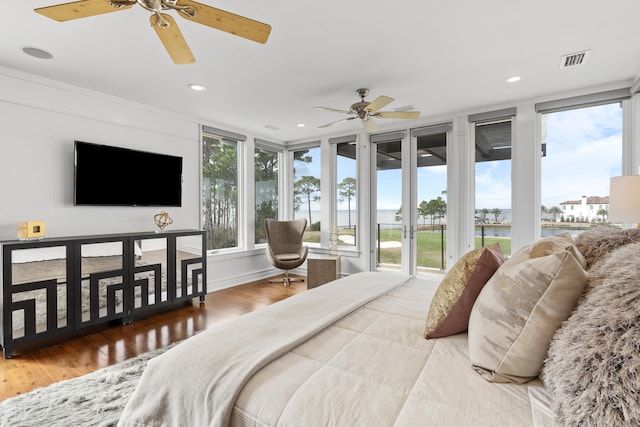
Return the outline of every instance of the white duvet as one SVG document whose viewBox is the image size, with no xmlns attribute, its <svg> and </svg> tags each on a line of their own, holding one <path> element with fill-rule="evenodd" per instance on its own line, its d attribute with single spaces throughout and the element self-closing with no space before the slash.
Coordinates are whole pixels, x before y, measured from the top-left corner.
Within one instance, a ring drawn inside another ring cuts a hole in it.
<svg viewBox="0 0 640 427">
<path fill-rule="evenodd" d="M 126 426 L 345 426 L 552 426 L 546 392 L 538 380 L 522 385 L 489 383 L 471 369 L 468 357 L 466 334 L 426 341 L 422 335 L 430 302 L 439 281 L 378 272 L 357 274 L 295 296 L 197 335 L 150 362 L 119 423 Z"/>
</svg>

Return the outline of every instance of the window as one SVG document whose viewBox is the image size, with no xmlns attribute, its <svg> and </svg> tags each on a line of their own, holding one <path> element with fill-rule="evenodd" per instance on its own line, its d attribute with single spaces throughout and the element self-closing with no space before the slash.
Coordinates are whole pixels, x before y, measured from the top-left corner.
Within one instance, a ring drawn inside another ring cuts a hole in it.
<svg viewBox="0 0 640 427">
<path fill-rule="evenodd" d="M 207 250 L 238 247 L 238 226 L 239 222 L 238 211 L 239 190 L 238 173 L 240 169 L 238 152 L 240 140 L 245 141 L 245 137 L 213 128 L 203 127 L 202 146 L 203 159 L 202 164 L 202 202 L 203 228 L 207 233 Z"/>
<path fill-rule="evenodd" d="M 267 242 L 265 223 L 265 219 L 278 219 L 278 207 L 279 199 L 278 195 L 279 165 L 279 153 L 258 147 L 256 147 L 254 154 L 255 184 L 255 244 Z"/>
<path fill-rule="evenodd" d="M 622 175 L 622 109 L 619 102 L 601 105 L 557 111 L 542 114 L 543 144 L 545 154 L 541 163 L 541 193 L 542 237 L 568 231 L 567 222 L 573 223 L 570 231 L 576 234 L 596 223 L 602 226 L 608 224 L 608 201 L 610 177 Z M 566 205 L 570 205 L 570 215 L 565 214 Z"/>
<path fill-rule="evenodd" d="M 355 246 L 357 239 L 357 155 L 356 135 L 352 135 L 347 137 L 341 138 L 330 139 L 329 143 L 335 143 L 336 151 L 336 209 L 335 224 L 338 234 L 338 246 Z"/>
<path fill-rule="evenodd" d="M 512 118 L 516 113 L 517 109 L 513 108 L 469 116 L 469 121 L 473 123 L 475 140 L 475 192 L 476 248 L 495 243 L 499 243 L 505 255 L 511 255 L 511 170 Z"/>
<path fill-rule="evenodd" d="M 295 218 L 306 218 L 308 222 L 303 241 L 309 243 L 320 243 L 320 191 L 321 187 L 320 162 L 320 147 L 314 147 L 305 149 L 297 150 L 293 152 L 294 162 L 293 184 L 294 190 L 294 204 Z"/>
</svg>

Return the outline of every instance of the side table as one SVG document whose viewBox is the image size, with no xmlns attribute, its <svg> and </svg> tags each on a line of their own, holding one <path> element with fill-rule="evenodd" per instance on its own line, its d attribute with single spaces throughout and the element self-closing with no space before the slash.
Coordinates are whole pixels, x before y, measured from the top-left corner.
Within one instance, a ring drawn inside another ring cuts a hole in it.
<svg viewBox="0 0 640 427">
<path fill-rule="evenodd" d="M 324 256 L 316 258 L 307 258 L 307 285 L 308 289 L 314 288 L 326 283 L 340 278 L 341 272 L 340 254 L 335 256 Z"/>
</svg>

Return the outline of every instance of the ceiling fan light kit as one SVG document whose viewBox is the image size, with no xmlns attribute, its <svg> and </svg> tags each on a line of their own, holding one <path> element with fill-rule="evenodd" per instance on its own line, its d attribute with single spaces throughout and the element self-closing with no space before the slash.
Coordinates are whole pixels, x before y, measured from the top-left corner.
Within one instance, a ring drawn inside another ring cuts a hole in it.
<svg viewBox="0 0 640 427">
<path fill-rule="evenodd" d="M 420 111 L 378 111 L 395 100 L 392 98 L 382 95 L 370 102 L 364 100 L 370 90 L 366 88 L 360 88 L 355 91 L 362 100 L 351 105 L 348 111 L 325 107 L 314 107 L 314 108 L 327 111 L 340 113 L 349 115 L 349 117 L 319 126 L 321 128 L 329 127 L 334 124 L 359 118 L 363 124 L 367 132 L 371 133 L 376 131 L 380 128 L 372 118 L 404 119 L 417 119 L 420 115 Z"/>
<path fill-rule="evenodd" d="M 253 41 L 263 44 L 267 42 L 271 29 L 270 25 L 190 0 L 82 0 L 78 1 L 39 8 L 33 11 L 56 21 L 63 22 L 128 9 L 137 4 L 152 13 L 149 21 L 175 64 L 185 64 L 195 62 L 195 58 L 181 32 L 172 16 L 161 12 L 174 10 L 183 18 Z"/>
</svg>

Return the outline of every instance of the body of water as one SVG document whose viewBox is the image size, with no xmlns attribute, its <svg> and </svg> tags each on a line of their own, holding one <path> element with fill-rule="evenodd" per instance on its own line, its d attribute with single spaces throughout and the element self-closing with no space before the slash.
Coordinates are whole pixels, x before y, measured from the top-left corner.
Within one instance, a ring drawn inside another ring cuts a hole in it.
<svg viewBox="0 0 640 427">
<path fill-rule="evenodd" d="M 377 210 L 377 223 L 378 223 L 384 226 L 396 226 L 400 224 L 400 221 L 396 221 L 396 210 Z M 348 227 L 349 223 L 349 211 L 345 210 L 337 210 L 337 223 L 338 227 Z M 505 209 L 502 214 L 498 216 L 498 222 L 511 222 L 511 209 Z M 320 211 L 311 211 L 311 219 L 314 223 L 320 220 Z M 307 211 L 302 211 L 302 210 L 295 213 L 295 218 L 305 218 L 309 219 L 309 215 Z M 419 216 L 418 220 L 418 224 L 421 225 L 425 224 L 430 225 L 432 220 L 429 218 L 425 219 Z M 355 224 L 357 221 L 357 210 L 351 210 L 351 225 Z M 495 219 L 493 215 L 488 215 L 486 219 L 492 221 Z M 440 219 L 440 223 L 446 223 L 446 219 L 444 218 Z M 433 224 L 438 224 L 437 219 Z"/>
<path fill-rule="evenodd" d="M 377 222 L 384 228 L 390 228 L 397 227 L 401 224 L 400 221 L 396 221 L 396 210 L 379 210 L 377 213 Z M 511 227 L 493 227 L 489 224 L 484 226 L 484 235 L 488 237 L 500 237 L 511 238 Z M 557 234 L 568 232 L 575 237 L 587 228 L 574 229 L 560 228 L 542 228 L 542 237 L 546 237 Z M 337 215 L 338 228 L 347 228 L 349 224 L 349 212 L 346 210 L 338 210 Z M 511 209 L 505 209 L 498 219 L 507 222 L 511 222 Z M 320 211 L 311 211 L 311 215 L 312 221 L 316 222 L 320 220 Z M 351 210 L 351 226 L 355 225 L 357 221 L 357 211 Z M 295 218 L 308 218 L 308 212 L 296 212 Z M 425 224 L 430 225 L 431 221 L 428 217 L 425 223 L 423 218 L 419 216 L 418 221 L 419 226 Z M 482 228 L 478 225 L 475 232 L 476 236 L 482 236 Z M 490 214 L 487 219 L 493 221 L 495 217 Z M 446 219 L 441 219 L 442 223 L 446 223 Z M 437 220 L 433 224 L 438 225 Z"/>
</svg>

